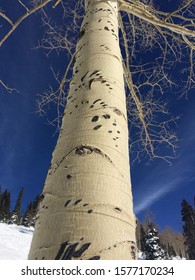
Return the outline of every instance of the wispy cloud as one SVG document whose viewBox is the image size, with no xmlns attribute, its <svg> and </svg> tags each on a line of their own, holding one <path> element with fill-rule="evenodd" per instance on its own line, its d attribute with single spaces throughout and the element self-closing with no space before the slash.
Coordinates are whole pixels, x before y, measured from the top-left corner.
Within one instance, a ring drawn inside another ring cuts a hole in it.
<svg viewBox="0 0 195 280">
<path fill-rule="evenodd" d="M 134 210 L 137 215 L 144 210 L 148 209 L 152 205 L 158 201 L 169 193 L 185 186 L 189 183 L 195 180 L 194 174 L 195 158 L 195 121 L 191 121 L 190 123 L 186 121 L 183 125 L 180 132 L 185 140 L 182 142 L 180 151 L 181 155 L 173 162 L 173 166 L 169 167 L 161 163 L 153 167 L 149 168 L 149 175 L 146 170 L 142 179 L 137 187 L 140 190 L 136 190 L 134 198 L 134 203 L 135 207 Z"/>
<path fill-rule="evenodd" d="M 142 211 L 149 208 L 150 206 L 159 200 L 163 197 L 168 193 L 175 190 L 176 189 L 180 186 L 182 182 L 182 178 L 178 178 L 174 180 L 165 181 L 164 183 L 157 181 L 155 182 L 155 186 L 150 186 L 147 193 L 144 193 L 140 199 L 140 201 L 138 201 L 134 209 L 135 213 L 138 214 Z"/>
</svg>

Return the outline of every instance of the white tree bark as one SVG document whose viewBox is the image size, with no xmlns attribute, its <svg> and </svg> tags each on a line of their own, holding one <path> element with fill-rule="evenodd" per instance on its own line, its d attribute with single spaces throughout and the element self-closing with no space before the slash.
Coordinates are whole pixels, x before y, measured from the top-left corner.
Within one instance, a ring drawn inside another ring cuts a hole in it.
<svg viewBox="0 0 195 280">
<path fill-rule="evenodd" d="M 122 64 L 118 34 L 118 0 L 109 1 L 89 0 L 86 4 L 86 11 L 77 46 L 77 53 L 74 68 L 74 72 L 69 91 L 68 100 L 63 119 L 62 128 L 57 145 L 54 151 L 51 166 L 44 187 L 32 243 L 28 259 L 121 259 L 136 259 L 135 238 L 135 217 L 133 213 L 129 161 L 127 116 Z"/>
</svg>

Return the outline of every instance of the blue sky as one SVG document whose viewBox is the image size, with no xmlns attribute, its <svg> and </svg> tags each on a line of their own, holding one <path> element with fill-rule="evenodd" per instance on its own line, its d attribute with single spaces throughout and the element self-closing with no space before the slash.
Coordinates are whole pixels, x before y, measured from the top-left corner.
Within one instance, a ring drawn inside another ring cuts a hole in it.
<svg viewBox="0 0 195 280">
<path fill-rule="evenodd" d="M 7 84 L 17 89 L 20 93 L 7 94 L 1 85 L 0 88 L 0 184 L 10 190 L 12 195 L 12 206 L 15 202 L 18 194 L 21 187 L 24 186 L 24 191 L 23 208 L 25 208 L 27 203 L 40 193 L 50 164 L 51 157 L 57 138 L 54 127 L 48 125 L 45 119 L 39 117 L 35 112 L 37 94 L 48 88 L 48 85 L 54 85 L 53 76 L 49 69 L 51 65 L 56 69 L 64 69 L 63 60 L 58 56 L 50 60 L 40 51 L 31 49 L 35 47 L 42 32 L 40 28 L 41 23 L 38 14 L 26 20 L 23 24 L 5 43 L 0 49 L 0 78 Z M 170 166 L 162 160 L 154 160 L 148 164 L 144 161 L 140 163 L 134 163 L 131 167 L 131 172 L 135 212 L 138 218 L 143 219 L 145 214 L 148 210 L 152 211 L 156 221 L 162 229 L 167 225 L 173 226 L 176 231 L 181 229 L 181 202 L 184 197 L 191 203 L 192 203 L 195 192 L 195 95 L 192 91 L 187 100 L 184 98 L 178 99 L 172 96 L 170 91 L 170 102 L 169 107 L 176 114 L 182 114 L 182 118 L 178 122 L 178 127 L 176 130 L 179 140 L 176 159 L 172 161 L 172 166 Z M 0 21 L 0 25 L 5 24 L 5 21 Z M 2 27 L 0 31 L 5 32 Z"/>
</svg>

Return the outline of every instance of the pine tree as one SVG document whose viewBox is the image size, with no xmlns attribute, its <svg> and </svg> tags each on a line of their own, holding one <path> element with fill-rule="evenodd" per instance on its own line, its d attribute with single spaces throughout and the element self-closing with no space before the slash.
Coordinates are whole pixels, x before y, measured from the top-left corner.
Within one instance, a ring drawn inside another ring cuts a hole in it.
<svg viewBox="0 0 195 280">
<path fill-rule="evenodd" d="M 2 188 L 0 184 L 0 213 L 1 211 L 1 205 L 3 197 Z"/>
<path fill-rule="evenodd" d="M 145 244 L 146 240 L 146 234 L 143 226 L 141 224 L 140 229 L 140 243 L 141 247 L 140 245 L 141 248 L 140 248 L 142 252 L 145 252 L 146 248 L 146 242 Z"/>
<path fill-rule="evenodd" d="M 9 193 L 7 189 L 2 193 L 0 203 L 0 220 L 4 222 L 8 222 L 10 217 L 10 206 L 11 202 L 10 191 Z"/>
<path fill-rule="evenodd" d="M 181 212 L 182 216 L 183 226 L 183 233 L 185 240 L 185 244 L 187 248 L 187 250 L 188 258 L 191 260 L 195 260 L 195 206 L 194 208 L 184 199 L 181 204 L 182 208 Z"/>
<path fill-rule="evenodd" d="M 16 224 L 20 224 L 20 217 L 21 219 L 20 211 L 22 199 L 24 191 L 24 188 L 22 187 L 19 194 L 17 199 L 16 204 L 13 211 L 12 212 L 11 218 L 10 221 Z"/>
<path fill-rule="evenodd" d="M 152 223 L 148 225 L 148 229 L 146 234 L 145 243 L 145 250 L 144 252 L 147 260 L 161 260 L 165 259 L 165 253 L 163 249 L 161 248 L 159 239 L 158 235 L 158 231 L 155 228 Z"/>
<path fill-rule="evenodd" d="M 25 212 L 22 219 L 22 225 L 26 226 L 27 227 L 33 226 L 33 227 L 35 226 L 36 218 L 37 211 L 39 202 L 40 200 L 40 196 L 37 196 L 34 201 L 29 203 Z"/>
<path fill-rule="evenodd" d="M 22 225 L 27 226 L 25 227 L 29 227 L 31 226 L 32 212 L 32 207 L 33 209 L 32 204 L 32 202 L 28 203 L 26 210 L 22 218 Z"/>
</svg>

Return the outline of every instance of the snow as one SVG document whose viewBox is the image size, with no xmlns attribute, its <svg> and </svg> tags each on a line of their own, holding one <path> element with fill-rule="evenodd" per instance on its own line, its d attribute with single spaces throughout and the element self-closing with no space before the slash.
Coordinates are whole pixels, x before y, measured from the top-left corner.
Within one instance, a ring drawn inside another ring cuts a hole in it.
<svg viewBox="0 0 195 280">
<path fill-rule="evenodd" d="M 25 260 L 27 259 L 30 246 L 34 229 L 32 227 L 28 228 L 27 227 L 14 225 L 15 224 L 9 225 L 4 223 L 0 223 L 0 260 Z"/>
<path fill-rule="evenodd" d="M 0 223 L 0 260 L 27 260 L 28 254 L 30 247 L 31 242 L 34 229 L 33 227 L 28 228 L 28 227 L 13 225 L 15 224 L 9 225 L 4 223 Z M 145 254 L 140 251 L 138 253 L 138 259 L 140 260 L 144 260 L 145 258 Z M 179 256 L 173 257 L 170 259 L 176 260 L 180 260 L 182 259 Z"/>
</svg>

